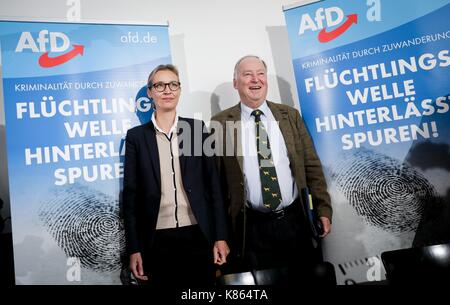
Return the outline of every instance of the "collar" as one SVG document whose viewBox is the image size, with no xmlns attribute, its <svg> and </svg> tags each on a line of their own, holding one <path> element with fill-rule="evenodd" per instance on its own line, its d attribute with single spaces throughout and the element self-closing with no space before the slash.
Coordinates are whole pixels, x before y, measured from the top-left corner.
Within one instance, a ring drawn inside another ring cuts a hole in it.
<svg viewBox="0 0 450 305">
<path fill-rule="evenodd" d="M 246 120 L 253 119 L 251 115 L 251 114 L 255 109 L 251 108 L 247 106 L 241 102 L 240 104 L 241 108 L 241 118 Z M 267 116 L 271 112 L 266 100 L 257 108 L 263 112 L 263 116 Z"/>
<path fill-rule="evenodd" d="M 152 114 L 151 120 L 153 124 L 155 127 L 156 131 L 161 133 L 165 134 L 170 137 L 174 131 L 176 131 L 177 126 L 179 117 L 177 113 L 175 117 L 174 123 L 167 134 L 159 127 L 156 121 L 156 112 L 155 110 Z"/>
</svg>

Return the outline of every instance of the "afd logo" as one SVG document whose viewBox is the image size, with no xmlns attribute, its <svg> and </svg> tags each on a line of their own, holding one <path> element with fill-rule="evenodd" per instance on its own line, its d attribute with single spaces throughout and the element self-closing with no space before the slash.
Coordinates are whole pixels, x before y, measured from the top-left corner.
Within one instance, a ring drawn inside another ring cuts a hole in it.
<svg viewBox="0 0 450 305">
<path fill-rule="evenodd" d="M 302 15 L 301 18 L 299 30 L 299 35 L 302 35 L 308 30 L 314 31 L 321 30 L 318 35 L 319 42 L 324 43 L 331 41 L 338 37 L 347 31 L 353 24 L 357 24 L 358 18 L 358 14 L 351 14 L 346 16 L 341 8 L 337 7 L 330 7 L 328 8 L 320 8 L 316 10 L 314 18 L 307 13 Z M 335 27 L 338 26 L 334 29 L 328 32 L 327 28 Z"/>
<path fill-rule="evenodd" d="M 84 46 L 74 44 L 70 50 L 70 41 L 67 35 L 61 32 L 50 32 L 47 30 L 41 30 L 35 39 L 30 32 L 22 32 L 15 50 L 15 52 L 22 52 L 25 50 L 30 50 L 35 53 L 44 53 L 39 58 L 38 62 L 41 67 L 45 68 L 49 68 L 60 65 L 74 58 L 78 55 L 83 55 L 84 50 Z M 48 56 L 50 52 L 54 53 L 63 52 L 67 53 L 52 57 Z"/>
</svg>

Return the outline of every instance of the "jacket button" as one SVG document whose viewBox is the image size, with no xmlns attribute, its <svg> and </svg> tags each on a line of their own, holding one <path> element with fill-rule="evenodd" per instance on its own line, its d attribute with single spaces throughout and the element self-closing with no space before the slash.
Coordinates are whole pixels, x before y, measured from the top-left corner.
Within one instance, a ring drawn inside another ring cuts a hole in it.
<svg viewBox="0 0 450 305">
<path fill-rule="evenodd" d="M 240 182 L 240 185 L 243 186 L 245 184 L 242 182 Z"/>
<path fill-rule="evenodd" d="M 187 189 L 187 192 L 191 193 L 191 189 Z"/>
</svg>

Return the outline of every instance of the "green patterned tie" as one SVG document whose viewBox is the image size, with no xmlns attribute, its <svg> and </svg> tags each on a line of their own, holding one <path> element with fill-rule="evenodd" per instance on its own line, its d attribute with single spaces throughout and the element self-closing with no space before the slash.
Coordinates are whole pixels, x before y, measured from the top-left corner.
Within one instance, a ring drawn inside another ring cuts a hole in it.
<svg viewBox="0 0 450 305">
<path fill-rule="evenodd" d="M 258 154 L 258 159 L 261 183 L 263 200 L 264 206 L 272 210 L 276 209 L 282 201 L 281 194 L 275 167 L 273 161 L 267 132 L 261 120 L 262 111 L 258 109 L 252 112 L 251 115 L 255 117 L 256 131 L 256 142 Z"/>
</svg>

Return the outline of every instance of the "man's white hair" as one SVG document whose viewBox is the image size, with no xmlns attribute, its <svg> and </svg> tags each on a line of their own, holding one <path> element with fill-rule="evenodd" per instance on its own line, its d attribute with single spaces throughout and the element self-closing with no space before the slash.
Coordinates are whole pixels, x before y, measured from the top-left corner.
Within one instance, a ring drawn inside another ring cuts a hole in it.
<svg viewBox="0 0 450 305">
<path fill-rule="evenodd" d="M 247 55 L 239 59 L 236 63 L 234 68 L 234 72 L 233 79 L 235 79 L 237 78 L 237 74 L 240 63 L 244 60 L 248 58 L 254 58 L 259 60 L 263 63 L 264 67 L 266 70 L 267 72 L 267 66 L 263 59 L 262 60 L 259 56 L 253 55 Z"/>
</svg>

